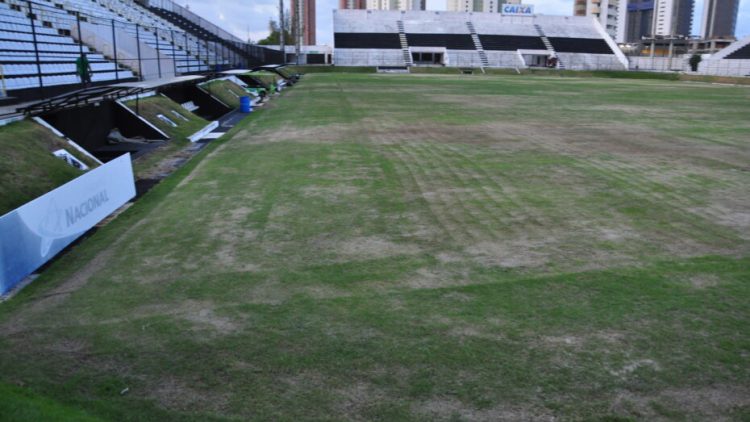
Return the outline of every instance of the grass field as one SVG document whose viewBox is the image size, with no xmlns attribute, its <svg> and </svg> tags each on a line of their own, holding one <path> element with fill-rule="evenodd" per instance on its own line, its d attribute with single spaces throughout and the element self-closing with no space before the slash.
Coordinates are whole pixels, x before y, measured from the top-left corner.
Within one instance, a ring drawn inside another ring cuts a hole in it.
<svg viewBox="0 0 750 422">
<path fill-rule="evenodd" d="M 16 298 L 0 306 L 0 380 L 6 384 L 2 408 L 39 407 L 76 421 L 76 412 L 105 420 L 375 420 L 480 420 L 579 419 L 746 420 L 750 419 L 750 88 L 669 81 L 513 76 L 332 75 L 309 75 L 147 194 L 141 201 L 51 267 Z"/>
</svg>

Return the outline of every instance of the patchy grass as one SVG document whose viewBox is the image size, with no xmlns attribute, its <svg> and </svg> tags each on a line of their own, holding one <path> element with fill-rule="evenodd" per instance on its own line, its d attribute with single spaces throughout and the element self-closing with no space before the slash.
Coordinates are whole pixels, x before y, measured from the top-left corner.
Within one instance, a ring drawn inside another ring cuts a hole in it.
<svg viewBox="0 0 750 422">
<path fill-rule="evenodd" d="M 125 105 L 171 137 L 170 140 L 159 148 L 135 160 L 134 165 L 136 176 L 140 177 L 154 171 L 165 158 L 178 152 L 191 143 L 187 138 L 210 123 L 206 120 L 185 109 L 179 104 L 164 96 L 159 95 L 140 99 L 137 106 L 135 100 L 128 101 Z M 161 114 L 169 118 L 177 127 L 171 125 L 157 117 Z"/>
<path fill-rule="evenodd" d="M 201 155 L 149 192 L 141 201 L 59 261 L 15 299 L 0 306 L 0 381 L 25 384 L 33 393 L 106 419 L 359 419 L 410 420 L 647 419 L 742 420 L 750 417 L 750 223 L 750 147 L 747 140 L 750 89 L 669 81 L 527 77 L 313 74 L 243 122 L 228 139 L 210 145 Z"/>
<path fill-rule="evenodd" d="M 232 108 L 238 108 L 240 104 L 239 98 L 243 96 L 247 96 L 248 94 L 242 87 L 229 80 L 214 80 L 201 85 L 202 88 L 221 101 Z"/>
<path fill-rule="evenodd" d="M 24 120 L 0 127 L 0 216 L 56 188 L 84 173 L 74 168 L 52 154 L 55 150 L 64 149 L 93 169 L 98 164 L 71 146 L 44 127 L 31 120 Z"/>
</svg>

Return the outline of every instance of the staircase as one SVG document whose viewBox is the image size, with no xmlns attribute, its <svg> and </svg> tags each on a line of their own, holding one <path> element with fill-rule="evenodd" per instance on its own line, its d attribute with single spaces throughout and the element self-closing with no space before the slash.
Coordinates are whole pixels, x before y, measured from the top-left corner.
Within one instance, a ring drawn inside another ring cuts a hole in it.
<svg viewBox="0 0 750 422">
<path fill-rule="evenodd" d="M 487 56 L 472 22 L 467 21 L 466 24 L 470 32 L 472 40 L 479 55 L 482 68 L 489 67 L 489 62 Z"/>
<path fill-rule="evenodd" d="M 540 25 L 534 23 L 534 26 L 542 41 L 548 51 L 558 59 L 557 64 L 557 68 L 564 70 L 565 66 L 562 61 L 557 55 L 554 48 L 549 40 L 546 36 Z"/>
<path fill-rule="evenodd" d="M 408 67 L 413 65 L 412 57 L 409 49 L 404 27 L 403 21 L 399 20 L 397 22 L 400 43 L 402 48 L 403 55 L 404 65 Z"/>
</svg>

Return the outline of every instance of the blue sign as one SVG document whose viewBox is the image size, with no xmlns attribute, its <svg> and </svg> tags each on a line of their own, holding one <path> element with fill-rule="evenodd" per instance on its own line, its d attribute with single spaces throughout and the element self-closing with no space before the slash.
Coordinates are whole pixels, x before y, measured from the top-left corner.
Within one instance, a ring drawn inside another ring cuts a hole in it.
<svg viewBox="0 0 750 422">
<path fill-rule="evenodd" d="M 6 293 L 22 280 L 99 222 L 135 196 L 135 188 L 130 154 L 126 154 L 90 171 L 44 195 L 0 217 L 0 294 Z"/>
<path fill-rule="evenodd" d="M 529 16 L 533 15 L 533 5 L 513 4 L 503 4 L 500 12 L 504 15 L 512 15 Z"/>
<path fill-rule="evenodd" d="M 654 8 L 654 1 L 652 0 L 645 0 L 647 1 L 635 2 L 629 2 L 627 6 L 628 11 L 632 11 L 653 10 Z"/>
</svg>

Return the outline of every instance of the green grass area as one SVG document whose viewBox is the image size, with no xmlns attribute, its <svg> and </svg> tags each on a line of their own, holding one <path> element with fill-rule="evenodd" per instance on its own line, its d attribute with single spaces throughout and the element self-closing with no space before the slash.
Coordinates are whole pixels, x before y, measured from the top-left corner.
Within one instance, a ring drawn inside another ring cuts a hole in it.
<svg viewBox="0 0 750 422">
<path fill-rule="evenodd" d="M 214 80 L 201 85 L 202 88 L 221 101 L 232 108 L 238 108 L 240 104 L 240 97 L 248 95 L 246 91 L 240 86 L 229 80 Z"/>
<path fill-rule="evenodd" d="M 90 167 L 94 167 L 98 164 L 71 146 L 46 128 L 30 120 L 24 120 L 0 127 L 0 216 L 73 179 L 84 173 L 51 154 L 54 150 L 64 149 Z"/>
<path fill-rule="evenodd" d="M 376 73 L 376 67 L 364 66 L 343 66 L 321 65 L 298 65 L 300 66 L 291 65 L 286 68 L 292 73 L 299 73 L 303 74 L 310 73 Z"/>
<path fill-rule="evenodd" d="M 21 388 L 0 384 L 0 417 L 4 421 L 9 422 L 44 421 L 67 422 L 89 422 L 100 421 L 101 419 L 93 417 L 78 409 L 62 405 L 47 398 L 30 393 Z"/>
<path fill-rule="evenodd" d="M 310 74 L 145 195 L 143 199 L 61 259 L 11 301 L 0 305 L 0 382 L 25 385 L 29 393 L 106 420 L 632 420 L 747 420 L 750 416 L 750 196 L 749 89 L 676 81 L 527 76 L 331 74 Z"/>
<path fill-rule="evenodd" d="M 168 135 L 170 139 L 166 144 L 151 152 L 135 160 L 134 167 L 137 176 L 142 176 L 154 170 L 164 158 L 180 151 L 190 144 L 188 137 L 208 125 L 208 121 L 185 109 L 179 104 L 164 96 L 159 95 L 140 99 L 127 101 L 125 105 Z M 175 127 L 156 117 L 162 114 L 178 125 Z"/>
<path fill-rule="evenodd" d="M 750 77 L 722 77 L 707 75 L 697 75 L 678 73 L 635 71 L 590 71 L 560 70 L 541 68 L 512 69 L 508 68 L 486 68 L 483 73 L 479 68 L 474 69 L 476 75 L 523 75 L 574 77 L 584 78 L 593 77 L 628 79 L 647 79 L 676 81 L 680 80 L 698 82 L 750 85 Z M 290 71 L 303 74 L 308 73 L 376 73 L 376 67 L 315 66 L 302 66 L 289 66 Z M 451 67 L 411 67 L 410 72 L 414 74 L 461 74 L 461 68 Z"/>
</svg>

